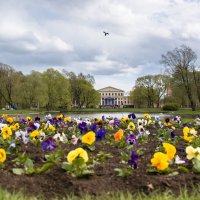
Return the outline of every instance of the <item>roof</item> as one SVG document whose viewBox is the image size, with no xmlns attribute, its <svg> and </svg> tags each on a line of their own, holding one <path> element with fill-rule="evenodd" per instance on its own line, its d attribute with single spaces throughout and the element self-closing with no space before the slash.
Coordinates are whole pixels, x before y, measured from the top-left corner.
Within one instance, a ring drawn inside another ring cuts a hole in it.
<svg viewBox="0 0 200 200">
<path fill-rule="evenodd" d="M 125 92 L 125 91 L 114 87 L 108 86 L 109 87 L 102 88 L 96 91 L 101 92 Z"/>
</svg>

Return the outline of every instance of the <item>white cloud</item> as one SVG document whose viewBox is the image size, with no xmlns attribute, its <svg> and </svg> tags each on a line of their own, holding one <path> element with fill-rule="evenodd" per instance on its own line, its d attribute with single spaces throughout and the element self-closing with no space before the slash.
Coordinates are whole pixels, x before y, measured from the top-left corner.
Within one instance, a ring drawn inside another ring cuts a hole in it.
<svg viewBox="0 0 200 200">
<path fill-rule="evenodd" d="M 0 20 L 0 61 L 15 66 L 17 70 L 21 70 L 27 73 L 33 69 L 42 71 L 51 66 L 61 70 L 63 68 L 76 73 L 89 73 L 95 76 L 96 82 L 96 89 L 102 86 L 110 85 L 117 86 L 125 90 L 130 90 L 138 76 L 160 73 L 162 68 L 159 63 L 161 55 L 174 48 L 183 44 L 189 45 L 199 56 L 200 34 L 199 11 L 200 1 L 194 0 L 142 0 L 138 1 L 126 0 L 95 0 L 91 1 L 87 0 L 83 1 L 79 0 L 72 1 L 60 0 L 55 1 L 51 0 L 35 1 L 18 0 L 20 1 L 10 0 L 5 1 L 0 0 L 1 5 L 0 10 L 1 16 L 3 16 Z M 102 31 L 107 31 L 111 34 L 105 37 Z"/>
</svg>

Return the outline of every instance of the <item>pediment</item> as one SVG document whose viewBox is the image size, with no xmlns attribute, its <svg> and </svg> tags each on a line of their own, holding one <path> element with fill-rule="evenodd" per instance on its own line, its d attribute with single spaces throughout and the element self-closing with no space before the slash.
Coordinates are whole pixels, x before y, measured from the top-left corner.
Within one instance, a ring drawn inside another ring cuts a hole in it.
<svg viewBox="0 0 200 200">
<path fill-rule="evenodd" d="M 124 92 L 124 90 L 123 90 L 109 86 L 108 87 L 102 88 L 96 91 L 101 92 Z"/>
</svg>

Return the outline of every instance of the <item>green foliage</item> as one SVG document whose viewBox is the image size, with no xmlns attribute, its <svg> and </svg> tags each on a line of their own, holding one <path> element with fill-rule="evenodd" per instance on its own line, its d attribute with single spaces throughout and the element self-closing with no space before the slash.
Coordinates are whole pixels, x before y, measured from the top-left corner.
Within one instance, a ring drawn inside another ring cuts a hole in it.
<svg viewBox="0 0 200 200">
<path fill-rule="evenodd" d="M 62 168 L 69 172 L 73 177 L 82 177 L 94 175 L 94 171 L 91 169 L 89 168 L 93 167 L 93 165 L 89 166 L 85 163 L 83 158 L 78 157 L 71 162 L 73 163 L 63 162 L 62 164 Z"/>
<path fill-rule="evenodd" d="M 107 153 L 102 151 L 99 151 L 98 155 L 97 153 L 97 161 L 104 162 L 108 159 L 113 157 L 114 156 L 110 153 Z"/>
<path fill-rule="evenodd" d="M 198 158 L 193 158 L 195 159 L 192 159 L 193 167 L 193 171 L 196 173 L 200 173 L 200 160 L 196 159 Z"/>
<path fill-rule="evenodd" d="M 133 168 L 129 167 L 125 168 L 121 168 L 123 169 L 117 168 L 114 169 L 114 170 L 117 174 L 117 176 L 124 177 L 131 176 L 133 173 Z"/>
<path fill-rule="evenodd" d="M 167 103 L 169 104 L 165 104 L 163 107 L 163 110 L 168 111 L 177 111 L 179 109 L 179 105 L 175 103 Z"/>
</svg>

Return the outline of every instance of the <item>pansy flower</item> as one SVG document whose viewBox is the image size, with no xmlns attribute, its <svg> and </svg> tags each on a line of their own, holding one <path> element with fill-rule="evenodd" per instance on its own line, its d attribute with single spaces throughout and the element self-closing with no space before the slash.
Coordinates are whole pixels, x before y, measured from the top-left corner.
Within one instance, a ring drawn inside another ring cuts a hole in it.
<svg viewBox="0 0 200 200">
<path fill-rule="evenodd" d="M 130 145 L 137 145 L 138 143 L 136 139 L 136 136 L 133 134 L 129 134 L 131 135 L 128 135 L 126 139 L 126 143 Z"/>
<path fill-rule="evenodd" d="M 128 117 L 122 117 L 122 119 L 121 119 L 123 123 L 126 123 L 130 120 L 129 119 Z"/>
<path fill-rule="evenodd" d="M 73 150 L 68 153 L 67 158 L 68 162 L 71 163 L 77 158 L 82 158 L 85 163 L 88 161 L 88 156 L 87 152 L 83 149 L 82 148 L 78 148 L 74 150 Z"/>
<path fill-rule="evenodd" d="M 193 146 L 188 146 L 187 148 L 186 146 L 186 150 L 187 158 L 188 160 L 192 160 L 194 158 L 198 158 L 196 159 L 200 160 L 200 148 L 199 147 L 195 148 L 191 147 Z"/>
<path fill-rule="evenodd" d="M 86 144 L 91 145 L 95 142 L 96 136 L 94 132 L 93 131 L 89 131 L 89 132 L 82 136 L 82 143 Z"/>
<path fill-rule="evenodd" d="M 34 142 L 35 141 L 38 139 L 39 134 L 40 134 L 38 130 L 35 130 L 30 133 L 30 136 Z"/>
<path fill-rule="evenodd" d="M 151 120 L 151 116 L 149 114 L 145 113 L 144 115 L 143 113 L 143 118 L 147 120 Z"/>
<path fill-rule="evenodd" d="M 81 133 L 85 133 L 88 132 L 87 123 L 83 121 L 82 122 L 78 124 L 78 128 L 80 129 Z"/>
<path fill-rule="evenodd" d="M 12 131 L 10 127 L 4 126 L 2 129 L 2 136 L 4 140 L 8 138 L 12 135 Z"/>
<path fill-rule="evenodd" d="M 72 135 L 72 139 L 71 140 L 73 145 L 76 145 L 78 142 L 79 138 L 74 135 Z"/>
<path fill-rule="evenodd" d="M 7 117 L 8 119 L 8 115 L 6 114 L 2 114 L 2 118 L 6 119 Z"/>
<path fill-rule="evenodd" d="M 42 142 L 41 146 L 42 146 L 43 151 L 51 151 L 55 149 L 56 147 L 56 145 L 53 139 L 53 138 L 50 137 L 48 138 Z"/>
<path fill-rule="evenodd" d="M 29 116 L 25 119 L 29 122 L 32 122 L 32 118 Z"/>
<path fill-rule="evenodd" d="M 99 130 L 95 132 L 96 138 L 97 141 L 101 141 L 101 140 L 105 139 L 106 131 L 105 129 L 99 129 Z"/>
<path fill-rule="evenodd" d="M 12 117 L 10 117 L 6 119 L 9 124 L 11 124 L 16 120 Z"/>
<path fill-rule="evenodd" d="M 128 160 L 128 164 L 131 165 L 135 170 L 137 168 L 138 164 L 139 157 L 138 156 L 136 152 L 134 151 L 132 151 L 131 154 L 131 158 L 132 159 Z"/>
<path fill-rule="evenodd" d="M 152 166 L 156 167 L 158 171 L 159 170 L 164 170 L 169 166 L 168 157 L 167 155 L 161 152 L 156 152 L 155 154 L 154 152 L 153 159 L 152 157 L 151 162 Z"/>
<path fill-rule="evenodd" d="M 128 115 L 128 118 L 132 119 L 130 118 L 135 119 L 136 117 L 137 116 L 133 113 L 132 113 Z"/>
<path fill-rule="evenodd" d="M 60 134 L 61 133 L 58 133 L 54 135 L 53 138 L 54 140 L 59 141 L 64 143 L 66 139 L 67 139 L 65 134 L 64 133 Z"/>
<path fill-rule="evenodd" d="M 135 130 L 135 126 L 133 122 L 129 122 L 127 129 L 130 130 Z"/>
<path fill-rule="evenodd" d="M 185 140 L 189 142 L 193 141 L 195 139 L 196 133 L 195 129 L 193 128 L 188 128 L 186 125 L 183 129 L 183 136 L 184 140 Z"/>
<path fill-rule="evenodd" d="M 114 138 L 116 142 L 117 141 L 121 140 L 124 134 L 123 130 L 121 129 L 120 129 L 114 134 Z"/>
<path fill-rule="evenodd" d="M 169 143 L 163 142 L 163 146 L 166 152 L 168 159 L 171 160 L 173 159 L 176 153 L 176 149 L 174 145 L 173 147 L 173 145 Z"/>
<path fill-rule="evenodd" d="M 6 158 L 6 151 L 2 148 L 0 148 L 0 163 L 1 163 L 5 162 Z"/>
<path fill-rule="evenodd" d="M 36 116 L 35 118 L 35 122 L 40 122 L 40 117 Z"/>
<path fill-rule="evenodd" d="M 65 117 L 64 120 L 65 123 L 69 123 L 71 120 L 69 117 Z"/>
</svg>

